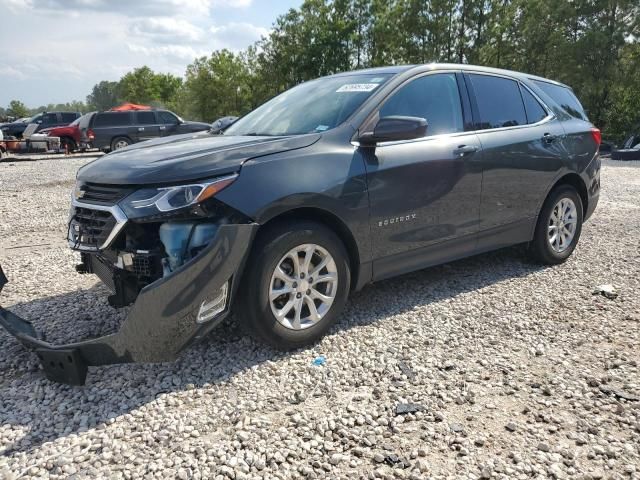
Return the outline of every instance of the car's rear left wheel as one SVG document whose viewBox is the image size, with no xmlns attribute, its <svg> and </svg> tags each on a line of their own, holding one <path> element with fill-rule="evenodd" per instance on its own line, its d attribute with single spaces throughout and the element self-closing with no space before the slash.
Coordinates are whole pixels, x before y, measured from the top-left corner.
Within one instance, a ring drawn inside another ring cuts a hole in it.
<svg viewBox="0 0 640 480">
<path fill-rule="evenodd" d="M 252 335 L 279 349 L 292 349 L 312 343 L 319 339 L 335 322 L 347 299 L 350 282 L 350 275 L 348 257 L 344 246 L 340 240 L 330 229 L 319 223 L 303 221 L 297 222 L 289 221 L 270 228 L 257 239 L 246 268 L 246 273 L 240 289 L 238 305 L 242 323 Z"/>
<path fill-rule="evenodd" d="M 541 263 L 550 265 L 562 263 L 567 260 L 576 247 L 581 233 L 583 218 L 583 207 L 581 199 L 574 187 L 567 185 L 559 185 L 548 195 L 539 215 L 533 240 L 530 245 L 531 252 L 534 258 Z"/>
<path fill-rule="evenodd" d="M 132 143 L 130 139 L 126 137 L 117 137 L 112 141 L 111 146 L 111 150 L 114 151 L 128 146 Z"/>
</svg>

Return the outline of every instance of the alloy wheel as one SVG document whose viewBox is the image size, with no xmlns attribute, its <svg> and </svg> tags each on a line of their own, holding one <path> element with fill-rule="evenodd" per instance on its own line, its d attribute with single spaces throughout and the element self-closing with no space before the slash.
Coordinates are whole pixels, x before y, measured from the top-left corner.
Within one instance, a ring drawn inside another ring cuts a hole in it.
<svg viewBox="0 0 640 480">
<path fill-rule="evenodd" d="M 329 311 L 336 297 L 338 284 L 338 273 L 336 264 L 330 253 L 324 248 L 315 244 L 304 244 L 293 248 L 282 257 L 276 266 L 270 281 L 269 299 L 272 312 L 278 322 L 287 328 L 294 330 L 301 330 L 311 327 L 319 322 Z"/>
<path fill-rule="evenodd" d="M 554 207 L 549 218 L 548 229 L 548 240 L 550 245 L 555 252 L 560 253 L 564 252 L 571 244 L 575 236 L 577 225 L 577 209 L 575 203 L 569 198 L 561 198 Z"/>
</svg>

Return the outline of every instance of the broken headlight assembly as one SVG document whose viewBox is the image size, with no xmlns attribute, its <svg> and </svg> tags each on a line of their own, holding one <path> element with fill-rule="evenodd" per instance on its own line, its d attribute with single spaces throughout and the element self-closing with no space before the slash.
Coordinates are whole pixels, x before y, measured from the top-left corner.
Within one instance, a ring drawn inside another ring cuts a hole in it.
<svg viewBox="0 0 640 480">
<path fill-rule="evenodd" d="M 175 212 L 197 206 L 214 196 L 235 181 L 238 175 L 234 174 L 201 182 L 183 185 L 149 188 L 145 188 L 135 191 L 120 202 L 120 206 L 126 214 L 129 219 L 144 219 L 148 217 L 152 220 L 170 216 Z"/>
</svg>

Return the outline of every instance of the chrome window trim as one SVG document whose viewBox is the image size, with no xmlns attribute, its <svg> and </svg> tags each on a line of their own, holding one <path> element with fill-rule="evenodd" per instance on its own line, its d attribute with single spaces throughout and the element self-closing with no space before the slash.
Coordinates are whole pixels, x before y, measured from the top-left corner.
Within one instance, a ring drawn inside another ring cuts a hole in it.
<svg viewBox="0 0 640 480">
<path fill-rule="evenodd" d="M 527 91 L 533 95 L 536 100 L 540 103 L 547 114 L 547 116 L 541 120 L 535 123 L 505 127 L 501 127 L 475 130 L 470 131 L 475 133 L 484 132 L 490 132 L 510 130 L 520 128 L 538 126 L 557 118 L 555 114 L 538 95 L 534 92 L 518 78 L 508 76 L 508 75 L 499 74 L 491 72 L 484 72 L 473 70 L 465 70 L 463 73 L 496 77 L 514 81 L 522 88 L 526 88 Z M 523 109 L 524 107 L 524 98 L 523 101 Z M 526 115 L 526 107 L 525 109 L 525 117 Z"/>
<path fill-rule="evenodd" d="M 91 247 L 83 246 L 74 241 L 70 237 L 70 229 L 68 229 L 67 239 L 70 247 L 75 250 L 86 251 L 96 251 L 103 250 L 109 247 L 124 227 L 129 220 L 121 208 L 117 205 L 107 206 L 84 203 L 72 197 L 72 207 L 78 207 L 82 208 L 109 212 L 116 220 L 116 224 L 103 244 L 97 247 Z M 69 221 L 70 224 L 71 219 Z"/>
</svg>

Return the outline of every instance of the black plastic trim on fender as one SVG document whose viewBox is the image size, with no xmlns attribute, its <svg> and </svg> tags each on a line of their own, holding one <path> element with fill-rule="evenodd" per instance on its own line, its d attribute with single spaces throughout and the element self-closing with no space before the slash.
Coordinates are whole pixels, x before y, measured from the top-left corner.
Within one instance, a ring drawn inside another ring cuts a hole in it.
<svg viewBox="0 0 640 480">
<path fill-rule="evenodd" d="M 195 339 L 199 339 L 228 314 L 253 238 L 258 228 L 257 223 L 240 225 L 221 225 L 213 242 L 195 258 L 171 274 L 145 287 L 140 293 L 130 312 L 117 333 L 101 337 L 63 345 L 53 345 L 43 340 L 31 323 L 0 307 L 0 325 L 21 342 L 27 348 L 36 351 L 48 380 L 75 385 L 84 385 L 88 366 L 138 362 L 166 362 L 175 360 L 178 354 Z M 201 302 L 212 297 L 230 279 L 231 285 L 226 310 L 210 321 L 202 324 L 195 322 Z M 0 292 L 7 281 L 0 266 Z"/>
</svg>

